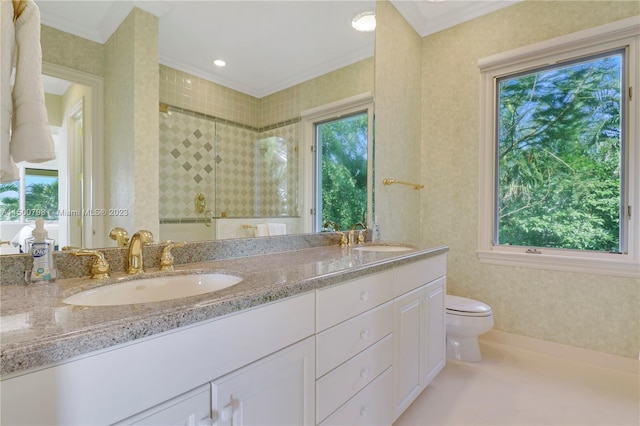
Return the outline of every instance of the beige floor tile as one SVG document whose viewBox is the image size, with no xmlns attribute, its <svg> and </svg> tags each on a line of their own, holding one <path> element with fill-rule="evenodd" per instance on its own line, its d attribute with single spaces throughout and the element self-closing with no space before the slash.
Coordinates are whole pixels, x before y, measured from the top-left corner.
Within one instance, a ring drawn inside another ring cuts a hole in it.
<svg viewBox="0 0 640 426">
<path fill-rule="evenodd" d="M 640 376 L 552 357 L 492 342 L 484 342 L 481 346 L 484 359 L 478 363 L 470 363 L 448 360 L 445 368 L 396 422 L 394 426 L 451 425 L 556 425 L 560 426 L 579 425 L 640 425 Z"/>
</svg>

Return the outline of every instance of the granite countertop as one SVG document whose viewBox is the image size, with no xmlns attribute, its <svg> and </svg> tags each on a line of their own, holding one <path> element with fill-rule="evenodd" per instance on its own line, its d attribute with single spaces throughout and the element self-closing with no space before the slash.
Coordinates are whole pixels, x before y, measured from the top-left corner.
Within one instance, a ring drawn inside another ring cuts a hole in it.
<svg viewBox="0 0 640 426">
<path fill-rule="evenodd" d="M 239 311 L 334 284 L 388 268 L 446 252 L 449 247 L 417 248 L 410 251 L 388 252 L 363 251 L 334 245 L 182 265 L 176 268 L 175 274 L 207 271 L 228 273 L 242 277 L 243 281 L 233 286 L 211 293 L 160 302 L 115 306 L 72 306 L 62 302 L 67 296 L 95 287 L 110 284 L 127 274 L 121 273 L 115 274 L 108 280 L 92 280 L 85 278 L 63 279 L 53 283 L 27 285 L 15 284 L 0 286 L 1 305 L 0 314 L 0 373 L 4 378 L 28 369 L 40 367 L 91 352 Z M 167 274 L 154 268 L 142 274 L 141 278 Z"/>
</svg>

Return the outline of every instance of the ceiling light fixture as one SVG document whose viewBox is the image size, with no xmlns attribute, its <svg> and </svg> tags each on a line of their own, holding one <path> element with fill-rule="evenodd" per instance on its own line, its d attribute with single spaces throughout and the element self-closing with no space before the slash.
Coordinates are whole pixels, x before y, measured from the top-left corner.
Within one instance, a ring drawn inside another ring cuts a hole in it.
<svg viewBox="0 0 640 426">
<path fill-rule="evenodd" d="M 365 32 L 370 32 L 375 30 L 376 24 L 375 13 L 372 11 L 368 11 L 357 14 L 352 20 L 352 27 L 358 31 Z"/>
<path fill-rule="evenodd" d="M 219 66 L 217 67 L 222 67 L 226 66 L 226 62 L 224 60 L 218 59 L 213 61 L 214 65 Z"/>
</svg>

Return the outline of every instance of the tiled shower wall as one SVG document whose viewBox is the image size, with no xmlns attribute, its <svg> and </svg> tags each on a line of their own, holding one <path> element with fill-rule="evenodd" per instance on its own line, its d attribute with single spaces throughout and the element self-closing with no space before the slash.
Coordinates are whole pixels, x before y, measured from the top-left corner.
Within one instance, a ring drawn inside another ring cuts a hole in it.
<svg viewBox="0 0 640 426">
<path fill-rule="evenodd" d="M 186 220 L 204 220 L 209 213 L 214 217 L 265 217 L 298 215 L 297 202 L 298 154 L 296 129 L 299 123 L 287 125 L 266 131 L 232 123 L 217 121 L 212 117 L 174 108 L 167 112 L 160 112 L 160 218 L 165 221 Z M 201 193 L 206 197 L 207 205 L 205 215 L 196 212 L 194 204 L 195 195 Z M 265 150 L 274 136 L 278 137 L 285 149 L 277 152 Z M 287 160 L 284 167 L 275 167 L 278 159 L 284 155 Z"/>
<path fill-rule="evenodd" d="M 160 128 L 159 137 L 160 161 L 159 179 L 160 183 L 159 214 L 160 219 L 198 218 L 193 204 L 196 194 L 201 193 L 209 200 L 213 200 L 215 181 L 215 122 L 191 115 L 172 112 L 160 113 Z"/>
<path fill-rule="evenodd" d="M 283 204 L 276 187 L 269 185 L 265 175 L 257 180 L 256 165 L 257 141 L 267 137 L 276 136 L 286 139 L 291 152 L 297 153 L 300 123 L 273 123 L 268 127 L 258 127 L 258 99 L 183 72 L 160 65 L 160 102 L 171 105 L 170 112 L 160 112 L 160 219 L 165 220 L 204 219 L 204 215 L 196 213 L 194 203 L 195 194 L 202 193 L 207 199 L 207 208 L 216 217 L 297 216 L 298 212 L 297 188 L 298 168 L 297 155 L 289 161 L 290 170 L 287 174 L 287 203 Z"/>
</svg>

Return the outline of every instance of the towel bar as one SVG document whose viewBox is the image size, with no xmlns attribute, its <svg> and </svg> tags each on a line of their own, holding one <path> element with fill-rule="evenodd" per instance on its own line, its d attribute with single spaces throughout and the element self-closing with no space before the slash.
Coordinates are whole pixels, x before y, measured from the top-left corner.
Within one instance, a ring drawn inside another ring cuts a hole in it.
<svg viewBox="0 0 640 426">
<path fill-rule="evenodd" d="M 384 185 L 399 184 L 411 186 L 413 186 L 415 190 L 419 190 L 424 188 L 424 185 L 408 182 L 393 179 L 386 178 L 382 180 Z"/>
</svg>

